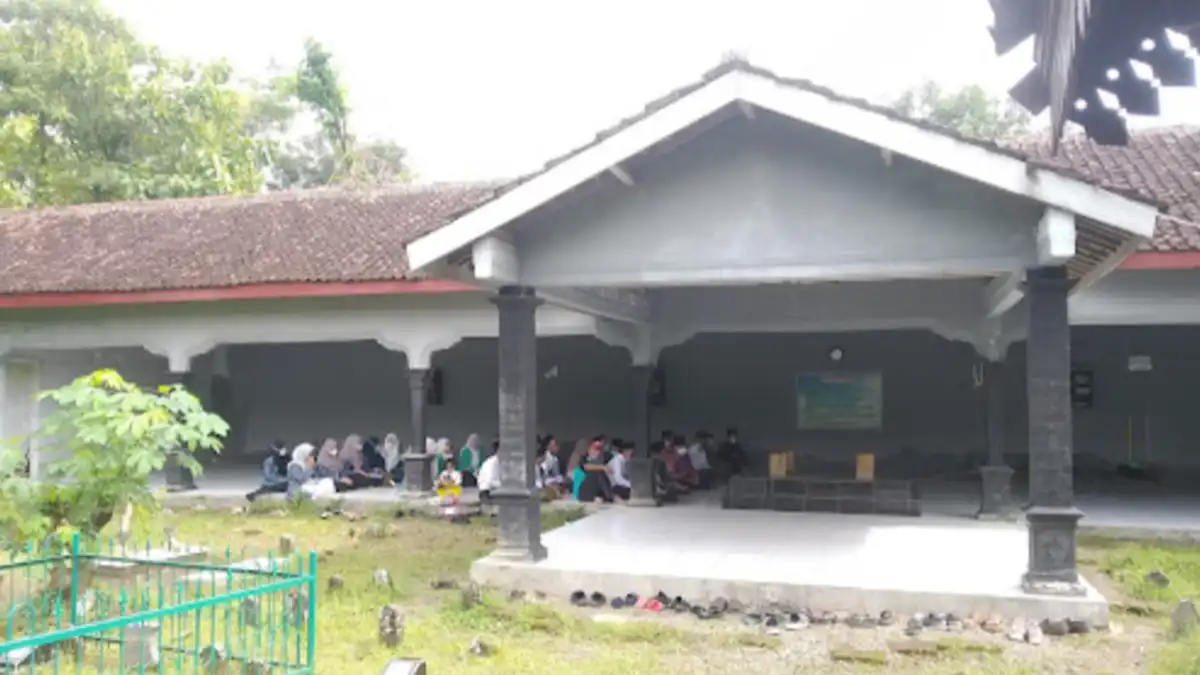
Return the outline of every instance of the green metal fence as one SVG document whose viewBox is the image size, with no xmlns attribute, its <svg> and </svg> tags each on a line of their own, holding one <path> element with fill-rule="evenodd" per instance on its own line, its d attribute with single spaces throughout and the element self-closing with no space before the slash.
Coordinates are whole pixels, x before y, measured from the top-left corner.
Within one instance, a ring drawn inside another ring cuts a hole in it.
<svg viewBox="0 0 1200 675">
<path fill-rule="evenodd" d="M 238 560 L 228 550 L 221 554 L 170 545 L 163 548 L 122 546 L 114 541 L 91 544 L 74 537 L 69 543 L 55 541 L 27 545 L 23 551 L 0 555 L 0 673 L 144 673 L 252 675 L 312 675 L 315 661 L 317 557 L 315 553 Z"/>
</svg>

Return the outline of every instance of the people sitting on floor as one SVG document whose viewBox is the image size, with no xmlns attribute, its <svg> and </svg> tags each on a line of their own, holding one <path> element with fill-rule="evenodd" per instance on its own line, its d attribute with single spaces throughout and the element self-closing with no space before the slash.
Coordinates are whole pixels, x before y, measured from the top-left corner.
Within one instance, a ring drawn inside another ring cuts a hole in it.
<svg viewBox="0 0 1200 675">
<path fill-rule="evenodd" d="M 434 475 L 439 475 L 445 468 L 447 462 L 455 459 L 450 443 L 448 438 L 441 438 L 436 441 L 433 448 L 434 462 L 433 467 Z"/>
<path fill-rule="evenodd" d="M 369 487 L 377 487 L 383 485 L 384 479 L 382 468 L 369 469 L 365 463 L 362 438 L 357 434 L 351 434 L 345 440 L 339 455 L 343 463 L 342 476 L 350 480 L 350 489 L 359 489 Z"/>
<path fill-rule="evenodd" d="M 258 496 L 271 493 L 283 493 L 287 491 L 288 482 L 287 473 L 291 457 L 291 453 L 282 440 L 275 440 L 262 463 L 262 482 L 257 488 L 246 495 L 247 501 L 254 501 Z"/>
<path fill-rule="evenodd" d="M 328 478 L 333 482 L 337 492 L 343 492 L 353 488 L 353 483 L 351 479 L 343 474 L 343 462 L 339 457 L 338 442 L 332 438 L 326 438 L 317 454 L 315 472 L 317 478 Z"/>
<path fill-rule="evenodd" d="M 695 436 L 695 440 L 688 448 L 688 456 L 699 477 L 699 487 L 704 490 L 712 486 L 713 471 L 709 455 L 712 443 L 712 435 L 706 431 L 698 431 Z"/>
<path fill-rule="evenodd" d="M 468 437 L 464 445 L 459 451 L 456 464 L 462 474 L 464 487 L 475 487 L 477 483 L 477 475 L 483 458 L 480 438 L 478 434 L 472 433 Z"/>
<path fill-rule="evenodd" d="M 310 443 L 300 443 L 292 453 L 292 459 L 288 466 L 287 473 L 287 499 L 291 501 L 297 501 L 303 498 L 318 499 L 332 498 L 336 493 L 335 483 L 333 479 L 319 476 L 317 470 L 317 460 L 314 456 L 314 446 Z"/>
<path fill-rule="evenodd" d="M 395 484 L 402 484 L 404 477 L 404 469 L 399 438 L 396 433 L 392 432 L 386 435 L 380 450 L 380 453 L 384 461 L 384 470 L 390 477 Z"/>
<path fill-rule="evenodd" d="M 749 461 L 747 454 L 740 444 L 738 436 L 738 429 L 731 427 L 726 430 L 726 437 L 719 447 L 717 455 L 721 467 L 722 473 L 725 478 L 738 475 L 747 468 Z"/>
<path fill-rule="evenodd" d="M 674 480 L 671 475 L 671 461 L 678 458 L 678 453 L 671 445 L 656 441 L 651 447 L 651 456 L 653 460 L 654 474 L 654 483 L 655 499 L 664 502 L 674 502 L 682 495 L 688 494 L 688 488 Z"/>
<path fill-rule="evenodd" d="M 481 503 L 490 503 L 491 493 L 500 487 L 498 459 L 498 453 L 492 452 L 488 456 L 481 464 L 477 476 L 477 483 Z"/>
<path fill-rule="evenodd" d="M 668 459 L 668 469 L 672 480 L 691 490 L 699 488 L 700 479 L 699 475 L 692 464 L 688 452 L 687 440 L 682 436 L 675 436 L 670 447 L 672 452 Z"/>
<path fill-rule="evenodd" d="M 386 463 L 381 452 L 381 440 L 376 436 L 370 436 L 363 442 L 362 453 L 362 462 L 364 470 L 369 474 L 374 475 L 378 475 L 382 480 L 382 485 L 392 485 L 393 481 L 391 476 L 386 470 Z"/>
<path fill-rule="evenodd" d="M 582 503 L 590 503 L 599 499 L 610 504 L 613 500 L 612 484 L 604 458 L 603 443 L 594 440 L 588 447 L 586 456 L 575 470 L 573 477 L 573 494 L 576 500 Z"/>
<path fill-rule="evenodd" d="M 558 455 L 560 449 L 557 439 L 551 434 L 543 438 L 541 446 L 542 450 L 541 465 L 543 479 L 545 486 L 555 489 L 561 497 L 569 488 L 568 482 L 563 474 Z"/>
<path fill-rule="evenodd" d="M 462 487 L 462 474 L 457 470 L 454 457 L 450 457 L 444 461 L 441 471 L 439 472 L 435 481 L 435 487 L 440 491 L 447 490 L 451 490 Z"/>
<path fill-rule="evenodd" d="M 622 502 L 630 499 L 632 486 L 629 474 L 628 461 L 632 456 L 634 447 L 632 443 L 620 442 L 612 457 L 607 464 L 608 473 L 611 481 L 613 495 Z"/>
</svg>

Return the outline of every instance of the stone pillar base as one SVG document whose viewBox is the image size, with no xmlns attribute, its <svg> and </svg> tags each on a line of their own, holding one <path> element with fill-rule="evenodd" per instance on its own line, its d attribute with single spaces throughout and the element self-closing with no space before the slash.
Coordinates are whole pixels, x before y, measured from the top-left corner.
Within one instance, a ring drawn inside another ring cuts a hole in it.
<svg viewBox="0 0 1200 675">
<path fill-rule="evenodd" d="M 981 480 L 981 494 L 980 507 L 975 517 L 982 520 L 1010 520 L 1015 517 L 1012 503 L 1011 482 L 1014 471 L 1010 467 L 1002 465 L 982 466 L 980 470 Z"/>
<path fill-rule="evenodd" d="M 540 519 L 541 503 L 538 495 L 528 490 L 520 489 L 516 490 L 500 488 L 489 493 L 498 515 L 498 524 L 497 547 L 490 557 L 507 561 L 536 562 L 546 559 L 547 551 L 541 542 L 541 528 Z"/>
<path fill-rule="evenodd" d="M 409 453 L 402 455 L 401 460 L 404 465 L 404 474 L 403 491 L 408 494 L 428 494 L 433 492 L 433 478 L 432 471 L 434 456 L 423 453 Z"/>
<path fill-rule="evenodd" d="M 630 506 L 658 506 L 654 496 L 653 482 L 654 460 L 644 457 L 633 457 L 628 460 L 627 464 L 631 485 L 631 499 L 626 503 Z"/>
<path fill-rule="evenodd" d="M 1080 581 L 1076 565 L 1076 535 L 1079 521 L 1084 513 L 1075 507 L 1057 507 L 1031 506 L 1026 513 L 1029 530 L 1029 568 L 1023 579 L 1023 590 L 1029 594 L 1078 596 L 1085 595 L 1087 591 Z"/>
<path fill-rule="evenodd" d="M 195 490 L 196 486 L 192 472 L 180 464 L 178 452 L 169 452 L 163 468 L 167 485 L 167 490 L 174 493 Z"/>
</svg>

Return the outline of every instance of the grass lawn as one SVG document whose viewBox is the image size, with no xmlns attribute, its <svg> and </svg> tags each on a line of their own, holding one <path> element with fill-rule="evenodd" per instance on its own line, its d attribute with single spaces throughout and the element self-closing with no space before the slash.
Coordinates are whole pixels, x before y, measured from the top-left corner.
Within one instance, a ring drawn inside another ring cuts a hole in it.
<svg viewBox="0 0 1200 675">
<path fill-rule="evenodd" d="M 320 675 L 371 675 L 396 655 L 426 658 L 431 675 L 470 673 L 607 675 L 753 672 L 760 675 L 803 673 L 896 673 L 902 675 L 1133 675 L 1200 675 L 1200 640 L 1169 641 L 1167 613 L 1179 595 L 1194 595 L 1200 588 L 1200 546 L 1084 538 L 1079 559 L 1109 594 L 1136 602 L 1137 615 L 1114 610 L 1113 631 L 1051 640 L 1039 647 L 1014 643 L 975 629 L 956 636 L 940 636 L 942 651 L 933 656 L 908 657 L 891 654 L 885 666 L 831 662 L 831 648 L 886 649 L 888 641 L 902 638 L 900 628 L 857 630 L 841 626 L 812 628 L 775 637 L 742 625 L 736 616 L 705 623 L 686 615 L 650 615 L 639 611 L 585 610 L 570 607 L 562 597 L 529 602 L 486 593 L 482 603 L 469 605 L 460 590 L 433 590 L 433 580 L 465 581 L 470 563 L 494 547 L 495 526 L 485 518 L 464 526 L 413 516 L 397 520 L 385 514 L 371 517 L 392 527 L 386 538 L 364 538 L 365 523 L 334 518 L 323 520 L 310 511 L 237 515 L 218 509 L 186 510 L 162 516 L 176 527 L 179 541 L 230 550 L 234 559 L 246 559 L 277 547 L 280 535 L 293 534 L 301 548 L 320 551 L 317 670 Z M 405 642 L 392 650 L 377 640 L 377 611 L 385 602 L 400 605 L 407 614 Z M 1167 591 L 1147 583 L 1142 578 L 1151 569 L 1163 570 L 1173 581 Z M 575 512 L 544 513 L 546 530 L 580 516 Z M 372 584 L 373 572 L 387 568 L 395 584 L 392 590 Z M 486 658 L 470 654 L 469 645 L 478 638 L 495 650 Z M 336 574 L 345 579 L 344 589 L 326 590 L 327 579 Z"/>
</svg>

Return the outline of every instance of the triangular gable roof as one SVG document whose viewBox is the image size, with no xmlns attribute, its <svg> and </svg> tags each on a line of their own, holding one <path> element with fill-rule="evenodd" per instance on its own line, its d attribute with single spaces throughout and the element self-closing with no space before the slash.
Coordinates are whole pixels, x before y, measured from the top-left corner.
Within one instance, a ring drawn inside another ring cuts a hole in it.
<svg viewBox="0 0 1200 675">
<path fill-rule="evenodd" d="M 1014 194 L 1045 203 L 1144 238 L 1152 236 L 1159 209 L 1153 198 L 1141 191 L 1112 189 L 1068 168 L 986 141 L 968 138 L 935 125 L 913 120 L 882 106 L 847 97 L 805 80 L 784 78 L 741 60 L 729 60 L 705 74 L 701 80 L 648 104 L 643 112 L 599 133 L 591 143 L 548 162 L 543 169 L 507 185 L 493 198 L 444 226 L 413 241 L 406 249 L 413 270 L 421 269 L 490 234 L 514 220 L 728 106 L 738 104 L 754 106 L 861 141 Z"/>
</svg>

